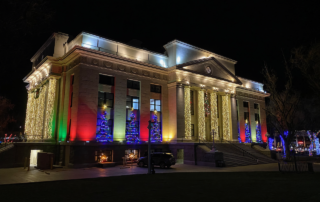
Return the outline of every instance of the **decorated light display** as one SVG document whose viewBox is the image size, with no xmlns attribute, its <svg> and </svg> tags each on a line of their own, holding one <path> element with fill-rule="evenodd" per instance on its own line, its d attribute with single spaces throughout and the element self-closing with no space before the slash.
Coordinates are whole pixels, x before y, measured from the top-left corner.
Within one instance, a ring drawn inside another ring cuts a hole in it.
<svg viewBox="0 0 320 202">
<path fill-rule="evenodd" d="M 102 153 L 100 156 L 100 163 L 102 163 L 107 162 L 108 158 L 107 156 Z"/>
<path fill-rule="evenodd" d="M 312 132 L 308 131 L 307 132 L 307 133 L 310 139 L 309 154 L 309 156 L 313 156 L 314 145 L 316 140 L 316 134 Z"/>
<path fill-rule="evenodd" d="M 251 143 L 252 142 L 251 137 L 250 127 L 248 121 L 249 120 L 245 120 L 245 143 Z"/>
<path fill-rule="evenodd" d="M 261 143 L 262 143 L 261 131 L 259 122 L 257 122 L 256 125 L 256 142 Z"/>
<path fill-rule="evenodd" d="M 211 131 L 213 130 L 215 131 L 214 138 L 215 139 L 219 139 L 218 123 L 217 110 L 217 92 L 213 91 L 215 92 L 210 93 L 210 98 L 211 114 Z"/>
<path fill-rule="evenodd" d="M 185 86 L 184 89 L 184 99 L 185 107 L 184 111 L 185 123 L 185 138 L 187 139 L 191 139 L 191 108 L 190 91 L 190 86 Z"/>
<path fill-rule="evenodd" d="M 205 140 L 205 118 L 204 101 L 204 92 L 202 89 L 198 91 L 198 135 L 199 139 Z"/>
<path fill-rule="evenodd" d="M 56 79 L 50 79 L 49 82 L 49 87 L 47 103 L 46 110 L 45 131 L 44 138 L 47 139 L 52 138 L 53 127 L 54 115 L 54 105 L 56 89 Z"/>
<path fill-rule="evenodd" d="M 285 143 L 284 139 L 282 135 L 280 135 L 281 143 L 282 141 L 283 151 L 284 157 L 286 157 L 286 150 Z"/>
<path fill-rule="evenodd" d="M 222 105 L 223 121 L 223 133 L 226 140 L 230 140 L 230 109 L 230 94 L 226 93 L 226 95 L 224 96 L 222 96 Z"/>
<path fill-rule="evenodd" d="M 162 136 L 160 128 L 160 123 L 159 125 L 158 118 L 156 110 L 153 116 L 153 123 L 152 125 L 150 135 L 151 133 L 151 142 L 162 142 Z"/>
<path fill-rule="evenodd" d="M 210 106 L 209 99 L 207 91 L 205 91 L 204 96 L 205 96 L 204 99 L 204 104 L 205 114 L 206 116 L 210 115 Z"/>
<path fill-rule="evenodd" d="M 270 137 L 268 139 L 268 145 L 270 150 L 274 149 L 273 148 L 273 145 L 274 139 Z"/>
<path fill-rule="evenodd" d="M 106 111 L 105 110 L 101 116 L 101 120 L 100 129 L 96 136 L 97 143 L 98 142 L 112 142 L 113 138 L 112 137 L 112 130 L 111 132 L 109 125 L 108 127 L 108 122 L 107 115 L 108 115 Z"/>
<path fill-rule="evenodd" d="M 139 126 L 137 125 L 135 120 L 136 118 L 136 117 L 132 110 L 130 116 L 130 122 L 127 122 L 126 131 L 126 139 L 127 143 L 138 143 L 140 142 L 139 135 Z"/>
<path fill-rule="evenodd" d="M 320 155 L 319 141 L 319 138 L 315 138 L 315 143 L 316 155 Z"/>
</svg>

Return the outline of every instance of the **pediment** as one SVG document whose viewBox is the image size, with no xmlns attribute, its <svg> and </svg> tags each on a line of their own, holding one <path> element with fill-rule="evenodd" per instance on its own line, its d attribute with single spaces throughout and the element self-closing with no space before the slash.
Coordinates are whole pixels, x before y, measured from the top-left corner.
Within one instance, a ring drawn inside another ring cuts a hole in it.
<svg viewBox="0 0 320 202">
<path fill-rule="evenodd" d="M 233 74 L 221 63 L 216 59 L 213 57 L 202 59 L 190 61 L 189 62 L 178 65 L 177 64 L 177 69 L 194 73 L 218 79 L 228 81 L 233 83 L 242 84 L 242 82 Z"/>
</svg>

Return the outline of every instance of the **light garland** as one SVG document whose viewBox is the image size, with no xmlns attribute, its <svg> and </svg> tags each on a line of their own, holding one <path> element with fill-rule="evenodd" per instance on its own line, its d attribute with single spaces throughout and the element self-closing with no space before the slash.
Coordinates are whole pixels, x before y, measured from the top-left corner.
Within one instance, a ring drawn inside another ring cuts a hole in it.
<svg viewBox="0 0 320 202">
<path fill-rule="evenodd" d="M 268 142 L 269 150 L 273 150 L 273 145 L 274 139 L 270 137 L 268 139 L 269 141 Z"/>
<path fill-rule="evenodd" d="M 96 138 L 97 142 L 112 142 L 113 138 L 112 137 L 112 131 L 108 125 L 108 121 L 107 116 L 108 115 L 106 111 L 105 110 L 101 116 L 102 122 L 101 120 L 100 128 L 99 132 L 96 134 Z"/>
<path fill-rule="evenodd" d="M 229 111 L 230 103 L 229 99 L 230 100 L 229 94 L 226 94 L 226 95 L 222 97 L 222 101 L 223 119 L 223 133 L 226 140 L 230 140 L 230 109 Z"/>
<path fill-rule="evenodd" d="M 162 142 L 162 136 L 159 123 L 158 121 L 158 117 L 156 112 L 155 111 L 153 118 L 153 122 L 150 134 L 151 134 L 151 142 Z"/>
<path fill-rule="evenodd" d="M 32 120 L 33 106 L 34 96 L 33 98 L 33 93 L 29 92 L 28 91 L 28 96 L 27 107 L 26 114 L 25 129 L 25 133 L 28 137 L 29 133 L 31 136 L 31 132 L 32 126 L 31 127 Z"/>
<path fill-rule="evenodd" d="M 185 107 L 184 111 L 185 125 L 185 138 L 187 139 L 191 139 L 191 109 L 190 90 L 190 86 L 185 86 L 184 89 L 184 101 Z"/>
<path fill-rule="evenodd" d="M 205 118 L 204 101 L 204 92 L 202 89 L 198 91 L 198 135 L 199 139 L 201 139 L 205 140 Z"/>
<path fill-rule="evenodd" d="M 245 120 L 245 143 L 251 143 L 252 142 L 251 137 L 251 133 L 250 126 L 247 120 Z"/>
<path fill-rule="evenodd" d="M 56 79 L 51 78 L 49 81 L 49 85 L 48 90 L 49 90 L 48 95 L 46 111 L 45 130 L 44 139 L 48 139 L 52 138 L 53 127 L 54 113 L 54 105 L 56 89 Z"/>
<path fill-rule="evenodd" d="M 218 122 L 218 118 L 217 113 L 218 115 L 217 108 L 217 94 L 214 90 L 214 92 L 210 93 L 210 97 L 211 113 L 211 132 L 213 129 L 215 133 L 213 138 L 217 140 L 219 139 Z"/>
<path fill-rule="evenodd" d="M 36 103 L 37 109 L 36 113 L 35 134 L 34 132 L 35 139 L 42 139 L 43 125 L 44 114 L 45 106 L 46 87 L 46 85 L 45 84 L 44 86 L 39 89 L 39 97 L 35 100 L 37 100 Z"/>
<path fill-rule="evenodd" d="M 204 93 L 204 102 L 205 114 L 207 117 L 210 113 L 210 106 L 209 99 L 207 91 Z"/>
<path fill-rule="evenodd" d="M 258 143 L 262 143 L 261 131 L 259 122 L 257 122 L 256 125 L 256 140 Z"/>
<path fill-rule="evenodd" d="M 139 135 L 139 125 L 137 125 L 135 121 L 136 117 L 133 112 L 134 111 L 131 111 L 130 118 L 130 122 L 127 122 L 126 131 L 126 135 L 125 135 L 127 143 L 138 143 L 140 142 Z"/>
</svg>

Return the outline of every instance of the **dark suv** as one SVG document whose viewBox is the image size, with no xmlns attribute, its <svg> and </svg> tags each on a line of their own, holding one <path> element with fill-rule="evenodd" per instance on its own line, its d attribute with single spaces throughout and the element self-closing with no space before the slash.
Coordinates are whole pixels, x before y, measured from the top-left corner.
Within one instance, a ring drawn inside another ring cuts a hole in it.
<svg viewBox="0 0 320 202">
<path fill-rule="evenodd" d="M 151 159 L 152 159 L 151 163 L 155 164 L 153 165 L 158 165 L 162 168 L 166 168 L 164 167 L 170 168 L 171 165 L 175 165 L 175 159 L 172 153 L 160 152 L 156 152 L 152 154 L 151 155 Z M 137 163 L 139 167 L 143 167 L 146 165 L 148 165 L 148 156 L 143 156 L 145 157 L 140 157 L 137 162 Z"/>
</svg>

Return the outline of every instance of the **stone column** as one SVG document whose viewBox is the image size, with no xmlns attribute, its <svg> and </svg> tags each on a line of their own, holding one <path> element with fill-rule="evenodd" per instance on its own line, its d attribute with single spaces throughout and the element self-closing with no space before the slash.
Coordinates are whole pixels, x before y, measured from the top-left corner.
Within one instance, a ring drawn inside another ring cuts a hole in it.
<svg viewBox="0 0 320 202">
<path fill-rule="evenodd" d="M 205 140 L 205 118 L 204 101 L 204 90 L 202 89 L 198 91 L 198 138 L 204 140 Z"/>
<path fill-rule="evenodd" d="M 126 107 L 127 87 L 127 78 L 123 76 L 118 75 L 115 79 L 115 85 L 114 106 L 114 129 L 113 140 L 116 141 L 123 141 L 125 140 L 126 122 Z"/>
<path fill-rule="evenodd" d="M 184 112 L 185 108 L 184 103 L 184 89 L 182 85 L 177 85 L 176 88 L 177 88 L 176 93 L 177 93 L 176 96 L 177 116 L 177 138 L 179 138 L 180 139 L 185 137 L 185 121 Z"/>
<path fill-rule="evenodd" d="M 256 142 L 256 127 L 255 114 L 254 103 L 255 102 L 251 101 L 249 103 L 249 111 L 250 121 L 249 119 L 250 123 L 251 133 L 251 138 L 252 142 Z"/>
<path fill-rule="evenodd" d="M 215 134 L 215 136 L 213 137 L 215 140 L 219 140 L 218 117 L 217 100 L 217 92 L 215 91 L 210 93 L 210 101 L 211 117 L 211 131 L 214 130 Z"/>
<path fill-rule="evenodd" d="M 168 113 L 169 123 L 169 132 L 168 139 L 164 139 L 164 141 L 175 140 L 176 140 L 177 136 L 177 101 L 176 103 L 177 97 L 177 92 L 176 83 L 170 83 L 172 84 L 168 84 L 168 99 L 170 100 L 168 103 L 169 115 Z"/>
<path fill-rule="evenodd" d="M 190 96 L 190 86 L 185 86 L 184 89 L 184 110 L 185 128 L 185 138 L 189 140 L 191 140 L 191 113 Z"/>
<path fill-rule="evenodd" d="M 223 139 L 227 140 L 231 140 L 231 121 L 230 104 L 230 96 L 231 95 L 227 94 L 226 95 L 222 97 L 222 104 L 223 122 Z"/>
<path fill-rule="evenodd" d="M 231 95 L 231 114 L 232 130 L 232 136 L 231 140 L 234 141 L 238 141 L 238 126 L 237 115 L 237 111 L 236 100 L 235 95 Z"/>
</svg>

